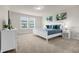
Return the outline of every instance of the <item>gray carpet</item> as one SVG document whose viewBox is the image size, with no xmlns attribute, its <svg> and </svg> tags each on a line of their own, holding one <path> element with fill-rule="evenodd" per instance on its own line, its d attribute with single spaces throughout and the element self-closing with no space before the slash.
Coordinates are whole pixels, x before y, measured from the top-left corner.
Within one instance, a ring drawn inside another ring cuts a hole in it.
<svg viewBox="0 0 79 59">
<path fill-rule="evenodd" d="M 50 39 L 48 43 L 45 39 L 44 39 L 40 37 L 36 36 L 32 34 L 21 34 L 23 35 L 19 35 L 17 41 L 17 47 L 16 52 L 19 53 L 78 53 L 79 51 L 79 40 L 73 39 L 62 39 L 62 37 L 58 37 Z"/>
</svg>

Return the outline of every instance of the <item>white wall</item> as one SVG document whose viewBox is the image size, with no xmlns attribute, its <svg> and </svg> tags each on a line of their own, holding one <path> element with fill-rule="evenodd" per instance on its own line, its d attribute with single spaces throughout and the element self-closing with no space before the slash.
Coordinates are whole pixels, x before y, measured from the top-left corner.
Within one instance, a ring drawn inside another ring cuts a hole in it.
<svg viewBox="0 0 79 59">
<path fill-rule="evenodd" d="M 69 22 L 69 25 L 72 27 L 76 26 L 77 27 L 78 26 L 79 28 L 79 6 L 75 6 L 77 7 L 73 7 L 69 9 L 68 10 L 68 18 L 66 22 Z"/>
<path fill-rule="evenodd" d="M 42 23 L 41 20 L 37 21 L 37 27 L 41 27 L 43 25 L 38 25 L 38 23 L 40 24 L 44 23 L 42 24 L 44 25 L 48 23 L 45 18 L 45 16 L 51 16 L 52 14 L 53 18 L 53 22 L 50 23 L 56 22 L 60 22 L 61 24 L 61 22 L 66 23 L 64 24 L 70 27 L 79 27 L 79 6 L 78 5 L 74 6 L 75 5 L 69 6 L 54 6 L 54 4 L 52 8 L 52 6 L 50 7 L 51 6 L 46 6 L 46 10 L 45 8 L 43 11 L 36 11 L 37 12 L 36 14 L 35 11 L 33 13 L 32 10 L 30 11 L 32 12 L 28 11 L 27 13 L 26 11 L 27 9 L 26 10 L 22 9 L 20 9 L 22 10 L 18 9 L 18 5 L 16 8 L 11 7 L 11 8 L 6 7 L 8 6 L 0 6 L 0 29 L 2 26 L 2 21 L 5 20 L 6 20 L 6 23 L 8 19 L 7 15 L 8 17 L 8 9 L 9 9 L 13 11 L 17 11 L 15 12 L 19 11 L 22 12 L 22 11 L 26 12 L 26 15 L 27 14 L 32 15 L 30 14 L 35 13 L 35 14 L 33 14 L 38 16 L 40 14 L 40 16 L 43 16 L 43 20 L 41 17 L 40 19 L 42 19 Z M 67 12 L 67 19 L 66 19 L 63 21 L 56 21 L 56 17 L 55 19 L 57 13 L 61 13 L 62 12 Z M 17 15 L 13 13 L 14 16 L 11 17 L 13 18 L 12 21 L 14 25 L 12 26 L 16 27 L 20 26 L 16 24 L 18 23 L 19 25 L 18 20 L 15 19 L 19 19 L 19 14 L 17 17 Z M 39 20 L 39 17 L 36 18 L 38 18 Z M 20 6 L 19 5 L 19 7 L 20 7 Z M 13 8 L 14 9 L 12 9 L 12 8 Z M 45 10 L 45 13 L 44 11 Z M 15 23 L 15 21 L 16 21 L 16 22 Z M 40 21 L 41 22 L 39 22 L 39 21 Z M 38 13 L 38 12 L 39 12 L 39 13 Z"/>
<path fill-rule="evenodd" d="M 2 24 L 3 20 L 7 23 L 8 17 L 8 9 L 4 6 L 0 6 L 0 28 L 2 28 Z"/>
<path fill-rule="evenodd" d="M 26 16 L 35 17 L 35 27 L 37 28 L 41 28 L 42 26 L 42 20 L 41 22 L 42 18 L 43 17 L 38 16 L 34 16 L 25 14 L 14 12 L 10 11 L 10 17 L 12 24 L 13 27 L 19 30 L 17 31 L 20 33 L 32 33 L 32 29 L 21 29 L 20 26 L 20 18 L 21 16 L 25 16 L 26 18 Z"/>
<path fill-rule="evenodd" d="M 74 27 L 79 26 L 78 22 L 79 24 L 79 19 L 78 21 L 79 17 L 79 6 L 77 5 L 47 5 L 43 6 L 46 7 L 42 10 L 38 11 L 33 9 L 34 6 L 33 5 L 31 6 L 27 5 L 25 6 L 10 6 L 10 10 L 22 13 L 31 15 L 35 15 L 39 16 L 37 15 L 43 16 L 42 22 L 43 24 L 44 25 L 48 23 L 45 19 L 45 16 L 51 16 L 52 15 L 54 19 L 53 18 L 53 23 L 57 22 L 60 23 L 62 22 L 66 25 L 70 27 Z M 63 21 L 56 21 L 56 17 L 55 19 L 57 13 L 61 13 L 62 12 L 67 12 L 67 19 L 66 19 Z M 52 23 L 52 22 L 51 21 L 51 23 Z"/>
<path fill-rule="evenodd" d="M 0 29 L 2 29 L 2 25 L 3 19 L 6 23 L 7 25 L 8 21 L 8 10 L 11 10 L 10 15 L 11 20 L 13 27 L 18 29 L 19 31 L 17 32 L 22 33 L 32 33 L 32 29 L 30 29 L 24 30 L 20 29 L 20 16 L 27 16 L 35 17 L 36 19 L 36 28 L 38 28 L 42 27 L 42 20 L 41 22 L 42 18 L 42 17 L 37 15 L 36 13 L 37 16 L 32 15 L 34 16 L 32 16 L 31 13 L 32 12 L 24 13 L 20 13 L 24 10 L 22 10 L 19 12 L 18 13 L 19 10 L 15 10 L 13 7 L 13 9 L 6 5 L 4 6 L 0 6 Z M 16 12 L 11 12 L 14 11 Z"/>
<path fill-rule="evenodd" d="M 59 23 L 63 23 L 70 28 L 71 27 L 77 27 L 78 29 L 79 25 L 79 6 L 72 6 L 68 7 L 62 7 L 64 8 L 59 7 L 59 8 L 53 11 L 49 14 L 46 16 L 53 16 L 54 17 L 52 22 L 47 22 L 45 18 L 47 17 L 45 16 L 43 16 L 43 26 L 47 24 L 55 23 L 55 22 Z M 56 21 L 56 15 L 57 13 L 61 13 L 62 12 L 67 12 L 67 19 L 59 21 Z M 61 9 L 61 10 L 60 11 L 60 9 Z"/>
</svg>

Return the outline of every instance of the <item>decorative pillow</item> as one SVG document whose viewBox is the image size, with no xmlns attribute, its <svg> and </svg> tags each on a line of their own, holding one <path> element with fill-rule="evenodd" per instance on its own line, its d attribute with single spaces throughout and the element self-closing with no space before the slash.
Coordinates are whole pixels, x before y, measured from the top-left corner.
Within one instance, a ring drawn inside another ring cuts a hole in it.
<svg viewBox="0 0 79 59">
<path fill-rule="evenodd" d="M 60 29 L 60 25 L 53 25 L 53 29 Z"/>
<path fill-rule="evenodd" d="M 48 29 L 52 29 L 52 25 L 46 25 L 47 30 Z"/>
</svg>

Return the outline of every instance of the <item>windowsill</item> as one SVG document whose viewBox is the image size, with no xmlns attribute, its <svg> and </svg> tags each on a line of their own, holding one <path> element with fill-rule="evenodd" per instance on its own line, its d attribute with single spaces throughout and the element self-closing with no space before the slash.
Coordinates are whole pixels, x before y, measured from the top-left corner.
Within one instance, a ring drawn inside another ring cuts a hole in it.
<svg viewBox="0 0 79 59">
<path fill-rule="evenodd" d="M 19 28 L 22 30 L 34 29 L 35 28 Z"/>
</svg>

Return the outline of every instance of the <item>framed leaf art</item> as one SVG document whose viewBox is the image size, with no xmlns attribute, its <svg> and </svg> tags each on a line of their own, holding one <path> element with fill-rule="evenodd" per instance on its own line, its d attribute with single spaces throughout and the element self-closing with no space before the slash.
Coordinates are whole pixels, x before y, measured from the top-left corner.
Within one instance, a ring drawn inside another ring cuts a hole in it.
<svg viewBox="0 0 79 59">
<path fill-rule="evenodd" d="M 62 12 L 64 13 L 60 13 L 56 15 L 56 19 L 59 20 L 63 20 L 67 18 L 67 12 Z"/>
</svg>

